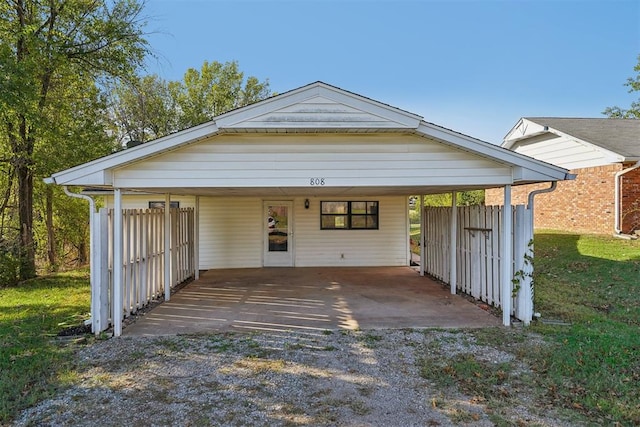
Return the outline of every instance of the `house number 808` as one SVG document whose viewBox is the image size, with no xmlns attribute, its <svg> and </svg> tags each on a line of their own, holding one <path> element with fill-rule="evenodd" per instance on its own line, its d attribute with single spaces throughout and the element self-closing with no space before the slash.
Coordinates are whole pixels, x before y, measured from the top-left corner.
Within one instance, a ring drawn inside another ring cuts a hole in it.
<svg viewBox="0 0 640 427">
<path fill-rule="evenodd" d="M 325 178 L 310 178 L 310 185 L 313 186 L 321 186 L 325 185 Z"/>
</svg>

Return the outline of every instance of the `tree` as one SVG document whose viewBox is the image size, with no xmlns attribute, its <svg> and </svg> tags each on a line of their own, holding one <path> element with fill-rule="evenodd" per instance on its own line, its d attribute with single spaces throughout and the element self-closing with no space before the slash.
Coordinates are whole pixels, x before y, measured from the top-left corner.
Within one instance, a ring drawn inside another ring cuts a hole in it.
<svg viewBox="0 0 640 427">
<path fill-rule="evenodd" d="M 129 81 L 114 82 L 110 91 L 110 109 L 112 117 L 111 124 L 120 144 L 123 145 L 131 141 L 144 142 L 164 136 L 179 130 L 179 110 L 169 90 L 169 83 L 154 74 L 142 77 L 136 77 Z"/>
<path fill-rule="evenodd" d="M 115 84 L 110 91 L 111 95 L 111 112 L 115 133 L 123 145 L 130 142 L 144 142 L 164 136 L 176 131 L 206 122 L 217 116 L 230 110 L 250 104 L 266 98 L 271 95 L 268 81 L 261 81 L 252 76 L 245 79 L 236 61 L 224 63 L 205 61 L 200 70 L 191 68 L 186 71 L 182 81 L 166 81 L 155 75 L 138 77 L 130 81 L 122 81 Z"/>
<path fill-rule="evenodd" d="M 39 134 L 40 140 L 47 143 L 36 144 L 34 151 L 34 168 L 39 176 L 48 176 L 55 172 L 77 165 L 114 152 L 117 147 L 112 137 L 108 137 L 106 112 L 107 103 L 104 95 L 91 79 L 79 76 L 74 81 L 67 81 L 67 85 L 54 87 L 50 95 L 58 101 L 51 104 L 43 116 L 44 122 Z M 38 178 L 34 183 L 34 208 L 37 213 L 42 211 L 44 215 L 35 215 L 34 222 L 36 249 L 36 258 L 46 259 L 49 269 L 54 271 L 70 257 L 81 261 L 87 258 L 86 233 L 82 232 L 86 228 L 86 202 L 69 199 L 61 190 L 52 185 L 46 185 Z M 77 250 L 73 256 L 68 249 L 70 245 Z M 58 258 L 58 252 L 63 249 L 65 256 Z"/>
<path fill-rule="evenodd" d="M 169 88 L 180 112 L 179 124 L 181 128 L 186 128 L 206 122 L 216 116 L 236 108 L 241 107 L 266 98 L 271 95 L 268 81 L 261 82 L 255 77 L 250 77 L 244 83 L 244 73 L 240 72 L 237 61 L 228 62 L 223 64 L 216 61 L 210 63 L 205 61 L 199 71 L 190 67 L 186 72 L 182 82 L 173 82 L 169 84 Z"/>
<path fill-rule="evenodd" d="M 456 199 L 456 206 L 467 206 L 480 205 L 484 203 L 484 190 L 470 190 L 468 191 L 457 192 Z M 451 193 L 441 193 L 443 194 L 426 195 L 424 198 L 424 206 L 451 206 L 452 200 Z"/>
<path fill-rule="evenodd" d="M 640 119 L 640 100 L 632 102 L 629 109 L 623 109 L 619 107 L 608 107 L 602 112 L 610 118 L 617 118 Z M 629 93 L 640 91 L 640 54 L 638 57 L 638 62 L 634 68 L 634 71 L 638 72 L 637 76 L 628 78 L 627 82 L 624 85 L 629 87 Z"/>
<path fill-rule="evenodd" d="M 65 99 L 52 96 L 75 80 L 94 82 L 105 76 L 121 78 L 133 75 L 148 52 L 148 46 L 143 36 L 144 23 L 141 19 L 143 4 L 135 0 L 50 0 L 46 1 L 26 0 L 6 0 L 0 4 L 0 67 L 3 90 L 0 95 L 0 136 L 5 147 L 8 175 L 16 182 L 17 224 L 17 244 L 20 260 L 19 277 L 24 279 L 35 276 L 34 215 L 34 178 L 40 175 L 34 158 L 37 147 L 46 143 L 46 124 L 52 122 L 50 114 L 64 105 Z"/>
</svg>

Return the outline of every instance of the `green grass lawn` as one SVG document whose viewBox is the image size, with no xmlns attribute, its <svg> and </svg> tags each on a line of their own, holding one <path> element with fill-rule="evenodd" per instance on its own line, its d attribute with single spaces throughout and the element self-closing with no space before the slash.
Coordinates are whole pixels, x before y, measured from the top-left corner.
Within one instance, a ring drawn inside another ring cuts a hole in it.
<svg viewBox="0 0 640 427">
<path fill-rule="evenodd" d="M 552 326 L 539 321 L 532 329 L 545 335 L 553 344 L 548 351 L 532 356 L 537 374 L 536 380 L 546 392 L 543 397 L 549 400 L 580 411 L 604 424 L 640 425 L 640 241 L 626 241 L 607 236 L 578 235 L 542 232 L 535 235 L 535 310 L 542 314 L 541 320 L 555 319 L 567 322 L 571 326 Z"/>
<path fill-rule="evenodd" d="M 90 301 L 89 272 L 85 269 L 73 272 L 56 274 L 31 280 L 14 287 L 0 288 L 0 373 L 0 425 L 6 424 L 22 409 L 30 406 L 52 393 L 65 383 L 65 375 L 69 373 L 71 347 L 63 345 L 55 338 L 57 333 L 66 327 L 78 325 L 83 319 L 88 317 Z"/>
</svg>

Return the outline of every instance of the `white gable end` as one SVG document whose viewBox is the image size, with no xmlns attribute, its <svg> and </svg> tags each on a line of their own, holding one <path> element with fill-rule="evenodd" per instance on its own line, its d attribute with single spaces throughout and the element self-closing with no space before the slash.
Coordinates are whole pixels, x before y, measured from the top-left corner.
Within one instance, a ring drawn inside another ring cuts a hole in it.
<svg viewBox="0 0 640 427">
<path fill-rule="evenodd" d="M 338 129 L 343 131 L 351 128 L 357 130 L 368 129 L 372 130 L 391 129 L 416 129 L 421 121 L 421 117 L 387 105 L 343 91 L 321 83 L 316 83 L 221 116 L 215 120 L 219 127 L 228 131 L 250 129 L 283 129 Z"/>
<path fill-rule="evenodd" d="M 234 124 L 232 128 L 292 128 L 328 127 L 337 128 L 385 128 L 398 129 L 409 128 L 406 123 L 401 123 L 394 120 L 349 106 L 321 96 L 316 96 L 310 99 Z"/>
</svg>

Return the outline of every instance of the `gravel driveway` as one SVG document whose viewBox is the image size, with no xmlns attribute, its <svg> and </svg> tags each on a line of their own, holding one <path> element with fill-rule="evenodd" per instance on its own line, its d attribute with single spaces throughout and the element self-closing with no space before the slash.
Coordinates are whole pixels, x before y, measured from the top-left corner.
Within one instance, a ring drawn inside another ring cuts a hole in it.
<svg viewBox="0 0 640 427">
<path fill-rule="evenodd" d="M 77 378 L 73 379 L 73 385 L 52 398 L 22 413 L 15 424 L 19 426 L 36 425 L 52 426 L 71 425 L 87 426 L 136 425 L 296 426 L 303 425 L 378 426 L 408 426 L 495 425 L 496 412 L 470 396 L 461 395 L 453 390 L 438 389 L 421 375 L 421 358 L 430 357 L 435 360 L 464 352 L 473 353 L 495 364 L 515 360 L 514 354 L 475 344 L 473 336 L 462 331 L 378 330 L 374 331 L 320 331 L 316 333 L 288 333 L 218 334 L 152 337 L 125 337 L 95 342 L 80 349 L 77 355 Z M 567 425 L 537 411 L 524 392 L 522 402 L 501 409 L 500 418 L 513 425 Z"/>
</svg>

